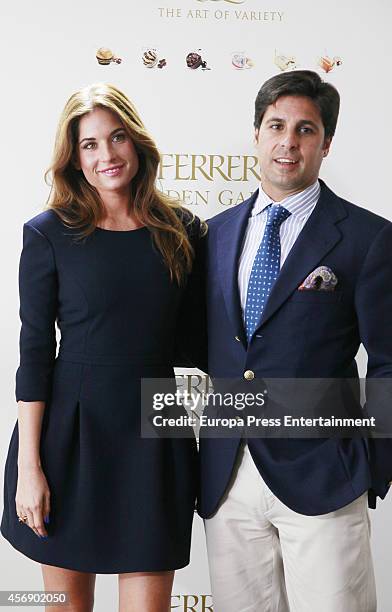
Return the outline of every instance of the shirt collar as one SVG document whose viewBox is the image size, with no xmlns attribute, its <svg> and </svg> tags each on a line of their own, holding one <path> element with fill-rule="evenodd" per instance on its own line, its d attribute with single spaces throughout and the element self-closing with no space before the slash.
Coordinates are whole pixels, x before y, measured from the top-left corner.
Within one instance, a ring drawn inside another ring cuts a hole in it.
<svg viewBox="0 0 392 612">
<path fill-rule="evenodd" d="M 278 203 L 289 211 L 293 215 L 307 216 L 311 212 L 318 200 L 321 189 L 318 179 L 317 181 L 304 190 L 288 197 Z M 262 212 L 271 204 L 277 204 L 277 202 L 273 201 L 264 191 L 260 183 L 258 196 L 252 210 L 251 216 L 255 216 Z"/>
</svg>

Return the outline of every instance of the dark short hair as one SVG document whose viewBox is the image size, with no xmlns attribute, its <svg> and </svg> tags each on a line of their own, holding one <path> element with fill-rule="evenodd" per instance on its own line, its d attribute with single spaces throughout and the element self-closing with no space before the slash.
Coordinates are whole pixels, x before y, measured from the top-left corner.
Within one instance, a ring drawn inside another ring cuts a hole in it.
<svg viewBox="0 0 392 612">
<path fill-rule="evenodd" d="M 305 96 L 311 99 L 315 104 L 319 110 L 324 128 L 325 132 L 325 137 L 333 137 L 335 132 L 339 111 L 340 101 L 340 97 L 336 88 L 329 83 L 323 81 L 316 72 L 308 70 L 296 70 L 298 71 L 285 72 L 272 77 L 265 82 L 260 89 L 255 100 L 255 112 L 254 125 L 255 129 L 259 129 L 264 115 L 268 106 L 275 103 L 280 96 Z"/>
</svg>

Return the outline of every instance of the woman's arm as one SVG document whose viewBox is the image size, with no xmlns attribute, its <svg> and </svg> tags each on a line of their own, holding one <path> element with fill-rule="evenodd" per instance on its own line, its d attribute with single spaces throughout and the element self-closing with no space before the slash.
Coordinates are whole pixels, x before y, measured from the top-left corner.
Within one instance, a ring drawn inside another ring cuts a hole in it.
<svg viewBox="0 0 392 612">
<path fill-rule="evenodd" d="M 16 378 L 16 397 L 18 404 L 18 430 L 19 438 L 18 461 L 18 478 L 16 498 L 16 512 L 18 516 L 27 517 L 27 525 L 40 537 L 47 537 L 44 520 L 49 514 L 49 487 L 41 467 L 40 446 L 42 423 L 45 407 L 51 395 L 52 377 L 56 351 L 55 321 L 57 314 L 58 297 L 57 274 L 52 245 L 43 232 L 27 223 L 24 227 L 23 248 L 20 261 L 19 278 L 21 330 L 20 337 L 20 363 Z"/>
<path fill-rule="evenodd" d="M 33 402 L 18 401 L 18 425 L 19 441 L 18 464 L 18 480 L 16 496 L 16 511 L 18 516 L 27 516 L 29 525 L 38 536 L 45 538 L 47 534 L 43 518 L 48 517 L 50 510 L 50 493 L 46 478 L 42 470 L 39 449 L 43 415 L 45 408 L 45 403 L 41 401 Z"/>
<path fill-rule="evenodd" d="M 58 289 L 56 268 L 52 246 L 44 234 L 40 230 L 28 224 L 24 224 L 23 247 L 20 261 L 19 274 L 20 316 L 22 324 L 20 335 L 20 362 L 16 377 L 16 400 L 26 402 L 45 402 L 49 399 L 51 391 L 53 370 L 56 352 L 56 344 L 55 323 L 58 305 Z"/>
<path fill-rule="evenodd" d="M 18 425 L 19 441 L 18 464 L 18 468 L 32 467 L 41 468 L 41 463 L 39 450 L 40 446 L 40 439 L 43 415 L 45 408 L 45 403 L 41 401 L 33 402 L 18 401 Z"/>
</svg>

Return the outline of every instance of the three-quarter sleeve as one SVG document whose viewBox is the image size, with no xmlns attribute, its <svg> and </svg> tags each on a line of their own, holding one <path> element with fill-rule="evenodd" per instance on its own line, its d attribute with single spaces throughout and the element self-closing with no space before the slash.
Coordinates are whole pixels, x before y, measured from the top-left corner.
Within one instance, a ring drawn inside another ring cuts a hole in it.
<svg viewBox="0 0 392 612">
<path fill-rule="evenodd" d="M 16 376 L 16 401 L 47 401 L 50 393 L 52 374 L 56 352 L 56 340 L 55 323 L 57 312 L 57 297 L 58 293 L 56 268 L 52 247 L 46 236 L 33 226 L 25 224 L 23 231 L 23 248 L 20 261 L 19 272 L 20 315 L 22 325 L 20 335 L 20 363 Z"/>
</svg>

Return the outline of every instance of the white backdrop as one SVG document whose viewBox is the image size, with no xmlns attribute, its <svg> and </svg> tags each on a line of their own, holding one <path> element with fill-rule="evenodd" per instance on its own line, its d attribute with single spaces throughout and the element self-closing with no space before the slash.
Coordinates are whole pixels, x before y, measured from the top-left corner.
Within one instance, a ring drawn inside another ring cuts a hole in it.
<svg viewBox="0 0 392 612">
<path fill-rule="evenodd" d="M 292 57 L 298 67 L 318 70 L 339 89 L 343 104 L 331 152 L 320 174 L 338 194 L 390 219 L 390 79 L 389 26 L 392 14 L 389 0 L 331 0 L 327 2 L 272 0 L 266 5 L 259 0 L 151 0 L 108 3 L 101 0 L 85 0 L 81 2 L 17 1 L 3 4 L 1 18 L 2 61 L 1 130 L 2 208 L 1 271 L 3 292 L 1 326 L 2 351 L 1 372 L 2 426 L 0 432 L 0 451 L 3 465 L 11 431 L 15 421 L 14 375 L 17 364 L 18 316 L 17 271 L 23 222 L 41 210 L 49 192 L 42 178 L 50 159 L 58 116 L 68 96 L 82 86 L 97 81 L 110 81 L 124 90 L 134 102 L 163 154 L 160 189 L 179 193 L 197 215 L 207 218 L 247 197 L 258 185 L 253 170 L 253 103 L 260 84 L 281 69 L 274 62 L 276 56 Z M 189 610 L 203 611 L 202 596 L 210 593 L 202 522 L 196 518 L 191 565 L 177 573 L 174 591 L 173 610 L 187 610 L 185 595 L 196 595 L 188 598 Z M 372 513 L 373 543 L 380 612 L 390 612 L 392 595 L 389 569 L 392 565 L 391 510 L 391 496 Z M 0 544 L 0 589 L 40 589 L 41 585 L 39 566 L 20 555 L 1 539 Z M 95 610 L 103 612 L 116 609 L 116 581 L 114 576 L 99 576 Z M 99 66 L 94 55 L 99 47 L 110 47 L 123 63 Z M 143 52 L 156 48 L 157 59 L 166 59 L 165 67 L 146 68 L 142 61 Z M 188 53 L 198 49 L 209 70 L 187 68 L 185 60 Z M 339 56 L 343 62 L 326 75 L 317 64 L 318 58 Z M 248 59 L 248 68 L 238 69 L 231 64 L 235 53 L 237 64 Z M 359 356 L 362 374 L 365 366 L 365 354 Z"/>
</svg>

